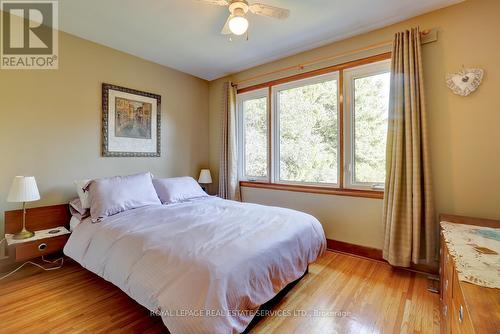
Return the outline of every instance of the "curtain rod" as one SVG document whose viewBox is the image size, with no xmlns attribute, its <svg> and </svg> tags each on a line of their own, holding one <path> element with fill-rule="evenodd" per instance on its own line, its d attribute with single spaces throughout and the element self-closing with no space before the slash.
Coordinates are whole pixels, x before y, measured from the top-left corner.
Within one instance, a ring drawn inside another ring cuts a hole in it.
<svg viewBox="0 0 500 334">
<path fill-rule="evenodd" d="M 332 56 L 328 56 L 315 59 L 307 62 L 282 68 L 265 73 L 260 74 L 244 79 L 232 84 L 235 87 L 243 83 L 251 81 L 274 74 L 275 74 L 292 70 L 303 70 L 306 66 L 310 66 L 319 63 L 327 61 L 362 52 L 380 48 L 386 46 L 392 45 L 392 40 L 373 44 L 365 47 L 352 50 L 337 54 Z M 422 40 L 422 44 L 430 42 L 437 40 L 437 36 L 435 30 L 427 29 L 421 32 L 421 36 L 424 37 L 430 36 L 432 32 L 436 37 L 432 38 L 427 41 Z"/>
</svg>

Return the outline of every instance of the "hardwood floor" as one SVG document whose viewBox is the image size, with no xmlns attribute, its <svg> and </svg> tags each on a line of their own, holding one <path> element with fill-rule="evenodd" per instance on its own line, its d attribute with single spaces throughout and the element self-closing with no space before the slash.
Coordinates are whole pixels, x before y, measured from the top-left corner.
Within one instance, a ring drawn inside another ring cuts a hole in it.
<svg viewBox="0 0 500 334">
<path fill-rule="evenodd" d="M 439 333 L 439 296 L 426 290 L 428 282 L 425 276 L 406 271 L 396 270 L 384 263 L 333 252 L 328 253 L 311 266 L 308 273 L 271 311 L 291 312 L 291 316 L 270 316 L 261 319 L 249 333 L 433 333 Z M 117 288 L 71 261 L 67 261 L 61 270 L 43 272 L 35 268 L 25 268 L 7 279 L 0 282 L 0 333 L 71 333 L 78 332 L 95 333 L 117 332 L 128 333 L 158 333 L 166 332 L 160 317 L 150 317 L 148 311 L 136 303 Z M 304 312 L 338 312 L 325 316 L 299 316 Z"/>
</svg>

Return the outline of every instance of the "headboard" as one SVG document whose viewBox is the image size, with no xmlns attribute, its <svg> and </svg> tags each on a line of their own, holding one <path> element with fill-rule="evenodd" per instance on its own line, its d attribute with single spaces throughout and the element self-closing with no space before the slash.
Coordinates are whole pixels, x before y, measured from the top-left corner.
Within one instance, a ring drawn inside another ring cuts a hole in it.
<svg viewBox="0 0 500 334">
<path fill-rule="evenodd" d="M 47 229 L 54 227 L 61 226 L 68 227 L 70 219 L 69 204 L 58 204 L 58 205 L 30 208 L 26 210 L 26 229 L 33 231 Z M 5 233 L 10 234 L 18 232 L 22 229 L 22 219 L 23 211 L 20 210 L 5 211 Z"/>
</svg>

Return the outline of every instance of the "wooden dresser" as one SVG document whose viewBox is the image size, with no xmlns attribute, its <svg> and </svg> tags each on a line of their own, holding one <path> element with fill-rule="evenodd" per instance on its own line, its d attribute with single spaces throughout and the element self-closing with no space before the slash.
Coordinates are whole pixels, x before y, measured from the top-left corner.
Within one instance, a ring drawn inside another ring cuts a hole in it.
<svg viewBox="0 0 500 334">
<path fill-rule="evenodd" d="M 441 287 L 440 292 L 441 330 L 441 334 L 452 333 L 500 333 L 500 289 L 490 288 L 485 287 L 458 280 L 455 264 L 453 259 L 449 252 L 441 229 L 440 236 L 440 279 Z M 449 215 L 441 215 L 440 220 L 453 223 L 500 228 L 500 221 L 465 217 Z"/>
</svg>

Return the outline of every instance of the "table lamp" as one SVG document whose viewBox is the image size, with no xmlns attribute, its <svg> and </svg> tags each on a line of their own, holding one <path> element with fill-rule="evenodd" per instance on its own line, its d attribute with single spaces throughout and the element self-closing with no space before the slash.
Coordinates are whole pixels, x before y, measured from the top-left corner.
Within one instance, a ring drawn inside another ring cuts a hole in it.
<svg viewBox="0 0 500 334">
<path fill-rule="evenodd" d="M 211 174 L 209 169 L 202 169 L 199 176 L 198 183 L 200 183 L 201 186 L 202 184 L 202 188 L 206 193 L 206 186 L 207 184 L 211 184 L 212 182 Z"/>
<path fill-rule="evenodd" d="M 12 202 L 23 203 L 23 227 L 21 231 L 13 235 L 13 239 L 26 239 L 31 237 L 35 234 L 31 231 L 28 231 L 25 225 L 26 221 L 26 202 L 35 201 L 40 199 L 40 197 L 35 178 L 32 176 L 16 176 L 13 181 L 8 195 L 7 201 Z"/>
</svg>

